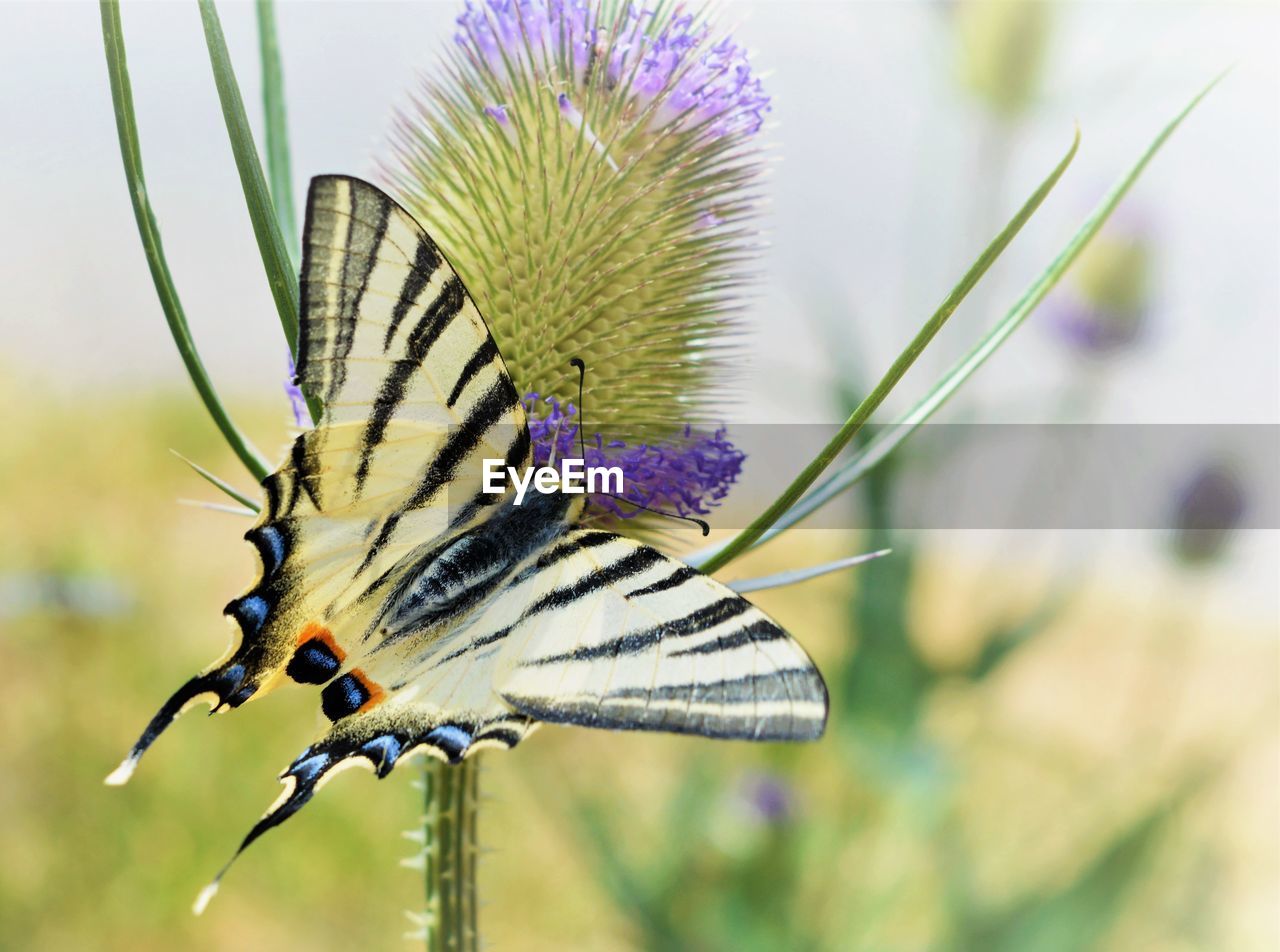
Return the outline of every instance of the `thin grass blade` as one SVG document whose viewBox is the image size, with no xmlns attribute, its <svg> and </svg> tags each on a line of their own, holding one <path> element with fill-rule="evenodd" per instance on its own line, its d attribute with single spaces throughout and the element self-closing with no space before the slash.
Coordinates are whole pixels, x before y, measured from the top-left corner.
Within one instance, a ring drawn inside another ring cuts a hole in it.
<svg viewBox="0 0 1280 952">
<path fill-rule="evenodd" d="M 1080 138 L 1078 129 L 1069 149 L 1054 169 L 969 269 L 864 400 L 860 403 L 833 438 L 802 471 L 786 490 L 751 524 L 721 548 L 704 556 L 701 567 L 707 573 L 713 572 L 750 548 L 798 501 L 861 429 L 973 288 L 1043 202 L 1072 161 L 1078 148 Z"/>
<path fill-rule="evenodd" d="M 887 548 L 873 552 L 845 558 L 817 565 L 769 575 L 731 581 L 726 586 L 740 594 L 794 585 L 823 575 L 853 567 L 890 554 L 892 550 Z"/>
<path fill-rule="evenodd" d="M 826 480 L 784 514 L 752 544 L 757 546 L 793 526 L 853 486 L 893 452 L 922 424 L 926 421 L 1003 345 L 1053 288 L 1100 229 L 1158 151 L 1192 111 L 1224 77 L 1224 72 L 1206 86 L 1164 127 L 1136 162 L 1104 197 L 1053 262 L 1025 291 L 1010 311 L 901 418 L 870 441 Z M 721 546 L 709 548 L 688 557 L 687 562 L 706 571 L 706 565 L 716 562 Z"/>
<path fill-rule="evenodd" d="M 242 506 L 234 506 L 227 504 L 183 498 L 177 500 L 179 505 L 251 518 L 256 515 L 256 511 Z"/>
<path fill-rule="evenodd" d="M 238 491 L 227 482 L 175 450 L 170 450 L 174 455 L 185 463 L 204 479 L 234 500 L 256 513 L 260 508 L 259 504 L 251 497 Z"/>
<path fill-rule="evenodd" d="M 277 31 L 274 0 L 257 0 L 256 6 L 260 53 L 264 115 L 264 138 L 268 179 L 278 227 L 295 272 L 299 261 L 299 240 L 294 199 L 282 62 Z"/>
<path fill-rule="evenodd" d="M 147 193 L 118 2 L 114 0 L 101 0 L 100 9 L 104 46 L 121 155 L 139 234 L 159 301 L 176 346 L 192 381 L 211 418 L 238 457 L 258 482 L 264 479 L 271 469 L 265 460 L 235 425 L 216 392 L 196 348 L 164 254 L 158 225 Z"/>
<path fill-rule="evenodd" d="M 212 0 L 199 0 L 199 6 L 213 73 L 231 146 L 266 276 L 289 347 L 295 358 L 298 339 L 298 281 L 278 223 L 277 213 L 268 188 L 216 9 Z M 313 421 L 319 419 L 321 408 L 319 401 L 309 394 L 304 394 Z"/>
</svg>

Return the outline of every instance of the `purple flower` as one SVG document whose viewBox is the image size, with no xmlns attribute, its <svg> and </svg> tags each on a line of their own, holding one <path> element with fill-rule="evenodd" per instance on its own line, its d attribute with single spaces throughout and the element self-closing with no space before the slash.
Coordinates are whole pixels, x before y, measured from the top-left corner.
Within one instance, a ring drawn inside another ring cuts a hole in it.
<svg viewBox="0 0 1280 952">
<path fill-rule="evenodd" d="M 284 383 L 284 390 L 290 402 L 295 424 L 300 427 L 310 426 L 311 420 L 305 398 L 297 382 L 296 368 L 293 356 L 289 355 L 287 360 L 288 374 Z"/>
<path fill-rule="evenodd" d="M 760 80 L 752 74 L 746 50 L 727 37 L 712 40 L 709 25 L 680 12 L 663 16 L 629 5 L 617 17 L 601 18 L 595 0 L 467 0 L 465 11 L 457 19 L 456 43 L 479 56 L 496 76 L 507 77 L 511 70 L 532 70 L 548 56 L 554 61 L 571 62 L 573 82 L 584 89 L 600 70 L 609 89 L 620 88 L 642 107 L 656 104 L 650 127 L 701 128 L 714 137 L 734 133 L 753 134 L 759 129 L 772 106 Z"/>
<path fill-rule="evenodd" d="M 772 825 L 786 823 L 795 813 L 795 799 L 793 791 L 780 777 L 769 773 L 755 772 L 747 775 L 742 779 L 739 794 L 750 815 L 764 824 Z"/>
<path fill-rule="evenodd" d="M 1150 306 L 1152 245 L 1149 226 L 1141 215 L 1130 212 L 1127 216 L 1113 219 L 1083 252 L 1061 288 L 1052 299 L 1049 317 L 1050 326 L 1060 339 L 1077 353 L 1093 356 L 1105 356 L 1124 350 L 1138 340 L 1145 328 Z"/>
<path fill-rule="evenodd" d="M 1217 461 L 1195 471 L 1179 493 L 1174 521 L 1173 550 L 1179 558 L 1191 564 L 1203 564 L 1214 560 L 1222 553 L 1232 531 L 1238 526 L 1247 508 L 1244 488 L 1235 468 Z"/>
<path fill-rule="evenodd" d="M 605 441 L 600 433 L 586 439 L 584 463 L 589 467 L 617 466 L 623 471 L 623 499 L 682 516 L 705 515 L 723 500 L 740 473 L 745 456 L 726 437 L 724 427 L 709 433 L 686 426 L 680 437 L 661 444 L 630 445 L 620 440 Z M 576 409 L 570 402 L 563 405 L 553 396 L 543 400 L 534 392 L 526 396 L 535 466 L 547 466 L 554 452 L 556 460 L 580 457 Z M 643 512 L 613 497 L 595 494 L 588 497 L 591 504 L 617 517 L 630 518 Z M 539 415 L 539 405 L 548 408 Z"/>
</svg>

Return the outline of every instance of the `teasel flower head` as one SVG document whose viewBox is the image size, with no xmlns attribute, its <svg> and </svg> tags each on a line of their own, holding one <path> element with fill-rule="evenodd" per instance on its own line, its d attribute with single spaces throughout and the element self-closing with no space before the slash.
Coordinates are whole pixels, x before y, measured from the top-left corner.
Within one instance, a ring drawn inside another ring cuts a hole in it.
<svg viewBox="0 0 1280 952">
<path fill-rule="evenodd" d="M 1178 493 L 1174 513 L 1172 547 L 1175 556 L 1186 565 L 1200 566 L 1214 562 L 1223 554 L 1230 539 L 1246 513 L 1247 503 L 1244 485 L 1236 468 L 1226 462 L 1212 461 L 1202 465 L 1191 473 Z"/>
<path fill-rule="evenodd" d="M 962 83 L 998 117 L 1009 122 L 1023 116 L 1039 92 L 1053 25 L 1053 7 L 1052 3 L 1027 0 L 958 0 L 952 10 L 958 42 L 958 67 Z"/>
<path fill-rule="evenodd" d="M 472 293 L 522 394 L 536 392 L 535 423 L 577 399 L 578 375 L 569 362 L 576 357 L 586 363 L 586 442 L 601 447 L 620 440 L 632 451 L 661 444 L 678 456 L 682 448 L 720 439 L 715 425 L 737 352 L 736 325 L 759 245 L 755 221 L 762 164 L 758 134 L 771 105 L 742 48 L 696 15 L 660 2 L 653 10 L 599 0 L 491 0 L 466 3 L 448 53 L 398 118 L 386 172 L 410 210 L 436 238 Z"/>
<path fill-rule="evenodd" d="M 1074 352 L 1089 357 L 1106 357 L 1121 352 L 1136 343 L 1144 332 L 1150 307 L 1154 250 L 1151 231 L 1144 218 L 1134 212 L 1127 217 L 1113 219 L 1083 251 L 1063 285 L 1054 296 L 1050 312 L 1050 323 L 1057 336 Z"/>
<path fill-rule="evenodd" d="M 527 395 L 524 402 L 529 413 L 534 465 L 549 466 L 552 461 L 581 456 L 588 467 L 617 467 L 625 474 L 621 495 L 590 494 L 595 516 L 601 513 L 613 518 L 628 519 L 643 515 L 647 508 L 685 517 L 706 516 L 723 500 L 738 477 L 746 456 L 728 441 L 724 427 L 711 431 L 696 431 L 690 426 L 656 442 L 629 443 L 618 438 L 606 441 L 599 432 L 579 442 L 578 409 L 571 403 L 562 406 L 554 396 L 542 400 L 537 393 Z"/>
</svg>

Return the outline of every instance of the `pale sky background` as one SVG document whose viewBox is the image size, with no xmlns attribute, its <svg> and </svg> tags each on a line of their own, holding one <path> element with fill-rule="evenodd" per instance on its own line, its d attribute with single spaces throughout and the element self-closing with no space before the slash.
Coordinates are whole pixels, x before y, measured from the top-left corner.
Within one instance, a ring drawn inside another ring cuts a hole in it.
<svg viewBox="0 0 1280 952">
<path fill-rule="evenodd" d="M 1133 193 L 1132 202 L 1157 235 L 1160 288 L 1146 344 L 1109 371 L 1095 413 L 1113 422 L 1280 422 L 1280 6 L 1260 3 L 1106 3 L 1061 3 L 1042 96 L 1016 134 L 1005 180 L 994 185 L 999 217 L 1007 217 L 1064 152 L 1077 120 L 1084 132 L 1080 156 L 1057 191 L 890 404 L 904 407 L 996 317 L 1059 249 L 1109 183 L 1132 162 L 1162 125 L 1211 77 L 1234 63 L 1234 71 L 1173 138 Z M 768 140 L 776 157 L 762 293 L 750 313 L 754 362 L 733 420 L 749 423 L 834 420 L 829 384 L 855 362 L 864 374 L 883 369 L 999 226 L 981 214 L 983 109 L 954 82 L 954 39 L 946 4 L 921 2 L 779 2 L 726 2 L 721 18 L 750 49 L 776 100 Z M 5 2 L 0 40 L 1 255 L 7 292 L 0 314 L 0 369 L 50 380 L 66 391 L 181 384 L 184 374 L 154 297 L 125 189 L 105 72 L 97 4 Z M 228 393 L 278 394 L 286 353 L 262 273 L 225 134 L 194 2 L 125 3 L 123 20 L 149 187 L 179 292 L 213 379 Z M 322 172 L 372 173 L 372 157 L 383 152 L 391 115 L 450 38 L 458 2 L 284 2 L 279 14 L 299 200 L 309 177 Z M 1047 421 L 1050 394 L 1075 368 L 1036 318 L 975 379 L 968 411 L 986 419 Z M 260 116 L 254 10 L 248 2 L 223 2 L 219 7 L 255 130 Z M 1266 533 L 1267 570 L 1274 567 L 1275 533 Z"/>
</svg>

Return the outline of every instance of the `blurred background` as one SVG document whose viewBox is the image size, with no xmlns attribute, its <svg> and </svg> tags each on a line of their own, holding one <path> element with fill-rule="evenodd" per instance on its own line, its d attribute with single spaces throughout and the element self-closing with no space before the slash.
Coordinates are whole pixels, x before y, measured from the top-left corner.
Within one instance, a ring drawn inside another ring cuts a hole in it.
<svg viewBox="0 0 1280 952">
<path fill-rule="evenodd" d="M 1169 117 L 1226 65 L 1236 68 L 1173 138 L 1063 285 L 945 412 L 953 428 L 1075 424 L 1086 451 L 1099 432 L 1163 433 L 1187 451 L 1151 474 L 1145 500 L 1156 516 L 1058 520 L 1043 515 L 1047 488 L 1072 483 L 1070 443 L 1029 464 L 1000 519 L 913 517 L 923 484 L 934 506 L 962 507 L 974 473 L 955 464 L 953 439 L 923 440 L 862 484 L 842 518 L 785 535 L 724 573 L 743 577 L 887 546 L 894 554 L 854 571 L 756 597 L 813 652 L 832 689 L 832 726 L 820 744 L 788 748 L 545 728 L 512 755 L 484 758 L 482 932 L 498 949 L 1269 950 L 1280 946 L 1280 550 L 1274 504 L 1280 369 L 1280 10 L 1266 3 L 810 2 L 724 3 L 719 20 L 752 49 L 774 99 L 768 252 L 750 317 L 752 367 L 726 417 L 733 430 L 838 422 L 1082 128 L 1082 151 L 1058 189 L 887 404 L 884 419 L 905 408 L 1012 303 Z M 243 860 L 203 919 L 190 916 L 190 901 L 276 792 L 274 777 L 317 729 L 313 700 L 287 691 L 218 720 L 191 718 L 172 729 L 124 791 L 100 784 L 158 704 L 226 643 L 220 609 L 254 569 L 241 518 L 177 503 L 214 496 L 169 450 L 230 475 L 237 465 L 200 409 L 162 321 L 132 220 L 115 134 L 96 4 L 6 3 L 0 38 L 5 303 L 0 309 L 0 539 L 0 947 L 49 949 L 402 948 L 422 876 L 399 865 L 421 808 L 411 767 L 382 782 L 350 772 Z M 228 148 L 194 3 L 124 4 L 123 19 L 150 191 L 178 288 L 211 375 L 259 446 L 284 446 L 289 424 L 283 347 Z M 451 35 L 456 3 L 283 3 L 278 10 L 298 194 L 321 171 L 372 175 L 393 115 Z M 252 119 L 258 120 L 257 42 L 252 4 L 219 6 Z M 751 499 L 769 474 L 748 464 L 740 492 Z"/>
</svg>

